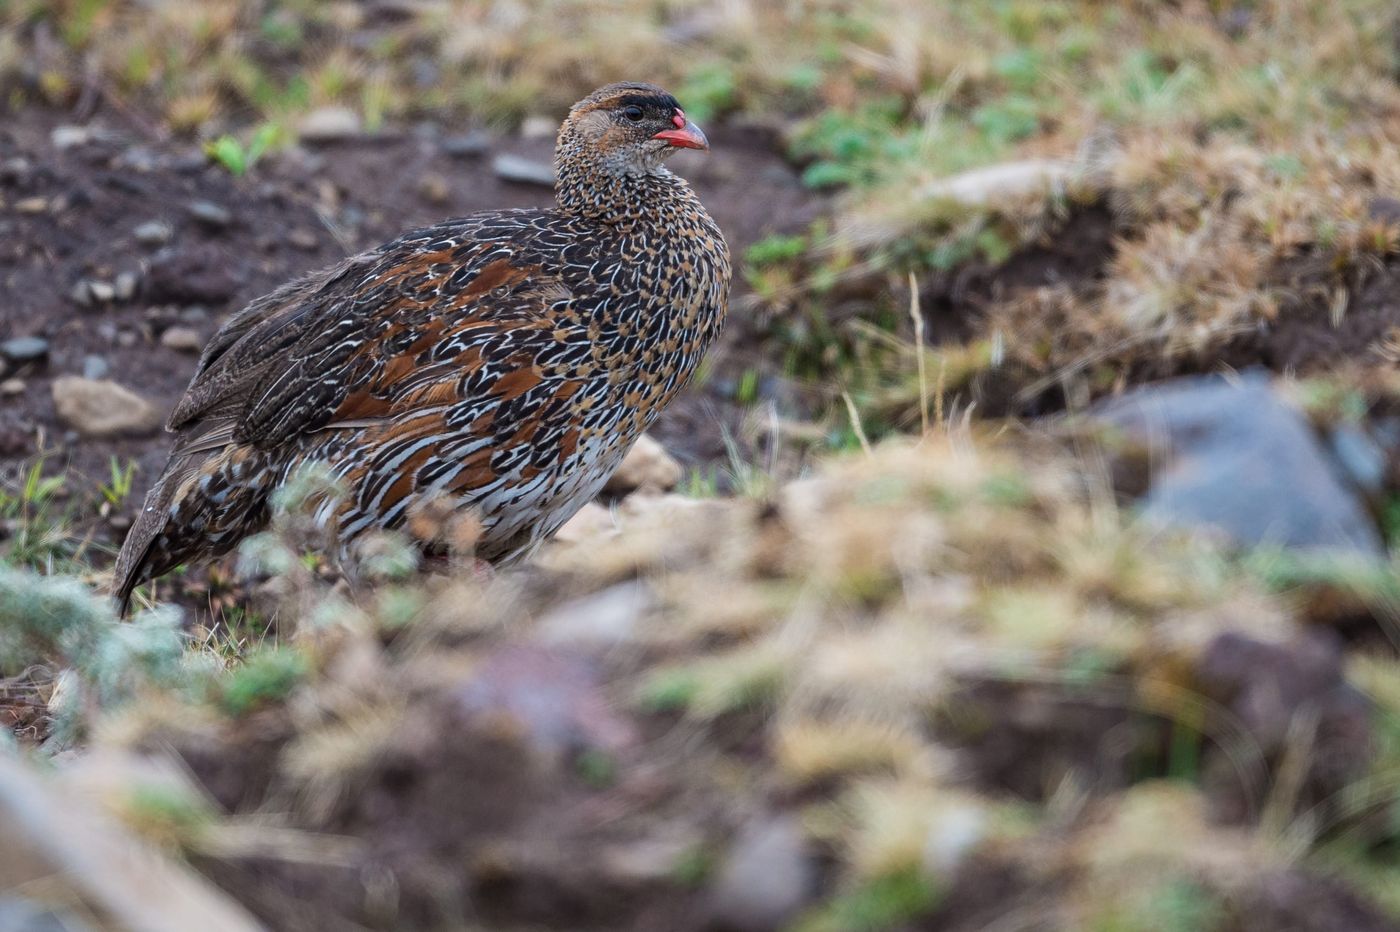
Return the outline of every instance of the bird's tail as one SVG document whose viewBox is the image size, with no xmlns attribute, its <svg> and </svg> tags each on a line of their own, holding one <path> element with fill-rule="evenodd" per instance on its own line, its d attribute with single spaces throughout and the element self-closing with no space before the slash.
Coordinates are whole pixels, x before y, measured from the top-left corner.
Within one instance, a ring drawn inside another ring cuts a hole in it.
<svg viewBox="0 0 1400 932">
<path fill-rule="evenodd" d="M 168 467 L 146 497 L 140 512 L 128 533 L 117 558 L 113 573 L 112 594 L 117 604 L 119 615 L 124 618 L 129 611 L 132 594 L 135 588 L 158 572 L 150 570 L 152 551 L 157 540 L 163 533 L 170 519 L 170 509 L 177 483 L 172 481 L 177 471 Z"/>
<path fill-rule="evenodd" d="M 279 474 L 270 456 L 240 445 L 230 445 L 216 450 L 198 449 L 191 453 L 175 454 L 145 499 L 140 513 L 127 536 L 115 564 L 111 593 L 123 618 L 129 610 L 132 593 L 137 586 L 191 560 L 216 557 L 230 551 L 241 539 L 264 528 L 270 516 L 269 496 Z"/>
</svg>

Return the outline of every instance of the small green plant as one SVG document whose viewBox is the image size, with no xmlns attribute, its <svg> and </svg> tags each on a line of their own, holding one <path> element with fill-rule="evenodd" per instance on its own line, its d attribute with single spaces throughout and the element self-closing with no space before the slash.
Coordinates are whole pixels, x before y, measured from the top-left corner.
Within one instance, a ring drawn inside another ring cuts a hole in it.
<svg viewBox="0 0 1400 932">
<path fill-rule="evenodd" d="M 796 260 L 803 256 L 809 245 L 807 237 L 800 235 L 771 234 L 754 243 L 745 251 L 745 263 L 761 267 Z"/>
<path fill-rule="evenodd" d="M 682 887 L 694 889 L 703 885 L 715 871 L 715 859 L 711 852 L 703 845 L 696 845 L 689 848 L 673 863 L 670 873 L 674 881 Z"/>
<path fill-rule="evenodd" d="M 735 391 L 735 401 L 742 405 L 752 405 L 758 400 L 760 376 L 756 369 L 749 368 L 742 373 Z"/>
<path fill-rule="evenodd" d="M 281 134 L 280 130 L 274 124 L 266 123 L 259 126 L 246 146 L 235 136 L 228 134 L 219 137 L 206 145 L 206 152 L 209 157 L 235 176 L 242 176 L 252 169 L 261 158 L 278 140 Z"/>
<path fill-rule="evenodd" d="M 265 704 L 283 699 L 305 678 L 310 669 L 305 657 L 290 648 L 277 647 L 258 651 L 248 656 L 242 665 L 230 672 L 222 685 L 221 704 L 225 711 L 234 716 L 241 716 Z"/>
<path fill-rule="evenodd" d="M 911 868 L 875 878 L 851 892 L 839 896 L 824 906 L 820 912 L 796 926 L 800 932 L 880 932 L 898 927 L 932 910 L 938 903 L 939 895 L 932 882 L 917 869 Z"/>
<path fill-rule="evenodd" d="M 138 785 L 131 790 L 124 801 L 124 822 L 147 840 L 167 850 L 194 850 L 216 818 L 208 803 L 177 787 L 150 785 Z"/>
<path fill-rule="evenodd" d="M 110 477 L 108 482 L 103 484 L 99 488 L 100 493 L 108 504 L 114 507 L 118 507 L 124 503 L 131 493 L 137 464 L 135 460 L 128 460 L 125 466 L 121 465 L 116 457 L 112 456 L 109 460 Z"/>
<path fill-rule="evenodd" d="M 657 671 L 647 678 L 639 692 L 638 701 L 642 708 L 648 711 L 661 713 L 686 711 L 692 704 L 701 690 L 700 677 L 691 669 L 680 667 Z"/>
<path fill-rule="evenodd" d="M 76 558 L 81 548 L 70 530 L 70 509 L 62 500 L 67 481 L 65 474 L 43 476 L 44 458 L 40 456 L 27 468 L 18 484 L 10 487 L 0 486 L 0 520 L 8 526 L 9 537 L 0 550 L 11 563 L 52 571 L 58 568 L 78 569 L 67 565 Z"/>
<path fill-rule="evenodd" d="M 127 624 L 117 619 L 110 601 L 95 594 L 73 577 L 45 576 L 0 564 L 0 677 L 26 677 L 29 669 L 63 670 L 59 678 L 68 684 L 65 701 L 49 703 L 53 719 L 50 733 L 59 747 L 82 734 L 94 709 L 110 709 L 130 701 L 150 686 L 179 689 L 188 683 L 178 611 L 144 612 Z"/>
<path fill-rule="evenodd" d="M 715 498 L 719 493 L 719 481 L 716 469 L 712 467 L 704 470 L 694 469 L 687 473 L 681 483 L 679 489 L 680 493 L 689 498 Z"/>
<path fill-rule="evenodd" d="M 212 654 L 225 663 L 233 663 L 246 655 L 263 647 L 269 637 L 270 622 L 254 610 L 240 605 L 225 606 L 216 613 L 205 633 L 200 639 L 200 648 Z"/>
<path fill-rule="evenodd" d="M 617 778 L 617 761 L 607 752 L 591 747 L 579 754 L 575 761 L 576 771 L 585 784 L 594 789 L 604 789 L 614 784 Z"/>
<path fill-rule="evenodd" d="M 698 68 L 687 77 L 679 89 L 680 99 L 685 101 L 689 115 L 696 120 L 704 121 L 733 108 L 737 104 L 738 86 L 733 68 L 723 64 L 708 64 Z"/>
</svg>

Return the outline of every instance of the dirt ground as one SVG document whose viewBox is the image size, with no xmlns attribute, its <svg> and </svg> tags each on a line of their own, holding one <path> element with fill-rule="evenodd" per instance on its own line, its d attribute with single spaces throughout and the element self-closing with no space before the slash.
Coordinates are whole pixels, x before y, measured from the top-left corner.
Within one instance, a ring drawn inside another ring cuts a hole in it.
<svg viewBox="0 0 1400 932">
<path fill-rule="evenodd" d="M 7 118 L 0 133 L 0 339 L 35 336 L 49 341 L 46 359 L 7 367 L 11 393 L 0 399 L 0 468 L 9 480 L 40 455 L 52 473 L 70 469 L 69 494 L 86 495 L 110 476 L 110 459 L 138 464 L 132 494 L 97 539 L 119 545 L 125 522 L 162 466 L 169 444 L 162 431 L 114 439 L 81 438 L 57 419 L 50 383 L 60 376 L 102 373 L 139 393 L 163 413 L 176 401 L 193 371 L 199 348 L 186 331 L 206 341 L 231 312 L 297 275 L 441 218 L 490 209 L 548 205 L 553 193 L 543 185 L 502 180 L 492 166 L 495 156 L 511 155 L 548 165 L 553 138 L 496 138 L 468 127 L 429 124 L 338 140 L 268 156 L 241 178 L 214 164 L 193 144 L 151 139 L 138 121 L 101 111 L 73 134 L 70 114 L 29 107 Z M 825 209 L 761 133 L 715 126 L 712 153 L 678 156 L 673 167 L 691 180 L 723 229 L 736 256 L 765 235 L 800 230 Z M 746 286 L 736 275 L 735 313 L 706 383 L 693 386 L 666 414 L 654 433 L 685 466 L 723 465 L 726 435 L 741 435 L 745 411 L 733 398 L 739 370 L 757 363 L 742 313 Z M 135 294 L 106 301 L 79 297 L 84 282 L 117 283 L 135 276 Z M 151 231 L 152 223 L 165 224 L 168 240 Z M 187 342 L 163 337 L 174 327 Z"/>
</svg>

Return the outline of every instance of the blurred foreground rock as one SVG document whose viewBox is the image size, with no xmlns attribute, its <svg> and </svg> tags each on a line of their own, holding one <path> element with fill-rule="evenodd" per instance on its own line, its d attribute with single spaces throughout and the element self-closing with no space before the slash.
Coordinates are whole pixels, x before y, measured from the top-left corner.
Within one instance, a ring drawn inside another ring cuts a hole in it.
<svg viewBox="0 0 1400 932">
<path fill-rule="evenodd" d="M 662 445 L 644 433 L 625 457 L 619 467 L 607 481 L 605 492 L 614 495 L 623 495 L 643 488 L 659 491 L 668 491 L 676 487 L 682 476 L 681 467 Z"/>
<path fill-rule="evenodd" d="M 1095 407 L 1090 420 L 1116 431 L 1123 462 L 1145 464 L 1148 473 L 1141 503 L 1143 517 L 1151 523 L 1171 527 L 1214 527 L 1241 545 L 1263 545 L 1381 559 L 1385 552 L 1379 533 L 1357 494 L 1338 478 L 1335 468 L 1304 416 L 1280 397 L 1264 375 L 1249 374 L 1236 383 L 1217 377 L 1188 378 L 1142 388 Z"/>
<path fill-rule="evenodd" d="M 0 898 L 0 930 L 140 930 L 144 932 L 251 932 L 264 928 L 245 911 L 188 870 L 153 851 L 93 809 L 41 777 L 17 757 L 0 753 L 0 878 L 0 890 L 24 890 L 26 899 Z M 81 923 L 67 918 L 70 911 L 82 915 Z"/>
</svg>

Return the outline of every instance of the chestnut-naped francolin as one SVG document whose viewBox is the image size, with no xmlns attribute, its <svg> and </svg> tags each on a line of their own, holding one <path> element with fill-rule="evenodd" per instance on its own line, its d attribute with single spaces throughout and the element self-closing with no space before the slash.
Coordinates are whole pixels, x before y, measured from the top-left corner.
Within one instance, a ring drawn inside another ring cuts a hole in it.
<svg viewBox="0 0 1400 932">
<path fill-rule="evenodd" d="M 557 137 L 555 207 L 482 213 L 429 226 L 282 287 L 233 315 L 205 348 L 194 378 L 166 424 L 177 436 L 171 456 L 124 543 L 115 568 L 114 593 L 124 611 L 134 587 L 175 567 L 221 555 L 269 523 L 274 494 L 302 464 L 322 463 L 340 491 L 314 511 L 345 559 L 365 532 L 402 527 L 418 508 L 446 499 L 480 522 L 474 556 L 496 564 L 526 555 L 595 495 L 635 441 L 690 379 L 724 322 L 732 268 L 725 239 L 688 184 L 664 166 L 678 148 L 708 149 L 706 137 L 669 93 L 647 83 L 605 86 L 573 106 Z"/>
</svg>

